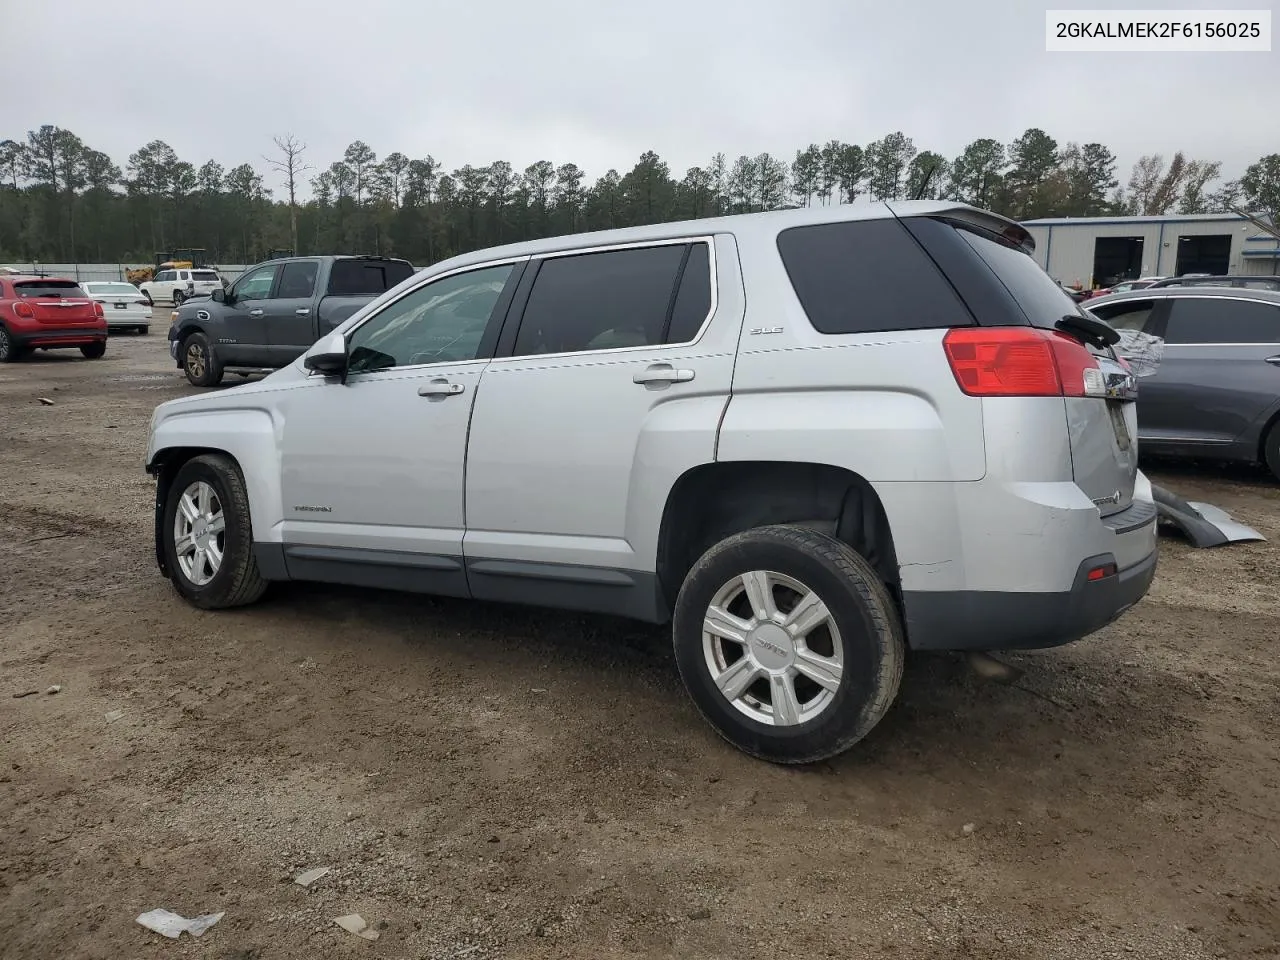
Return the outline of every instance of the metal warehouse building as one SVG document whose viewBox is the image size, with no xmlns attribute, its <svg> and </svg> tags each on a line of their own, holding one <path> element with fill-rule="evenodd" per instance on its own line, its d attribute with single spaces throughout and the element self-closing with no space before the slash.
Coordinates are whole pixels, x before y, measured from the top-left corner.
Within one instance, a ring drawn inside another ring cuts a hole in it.
<svg viewBox="0 0 1280 960">
<path fill-rule="evenodd" d="M 1053 218 L 1023 222 L 1036 241 L 1036 258 L 1052 277 L 1070 286 L 1109 286 L 1121 280 L 1149 276 L 1178 276 L 1189 273 L 1226 274 L 1280 274 L 1280 239 L 1262 231 L 1255 222 L 1235 214 L 1188 215 L 1184 216 Z"/>
</svg>

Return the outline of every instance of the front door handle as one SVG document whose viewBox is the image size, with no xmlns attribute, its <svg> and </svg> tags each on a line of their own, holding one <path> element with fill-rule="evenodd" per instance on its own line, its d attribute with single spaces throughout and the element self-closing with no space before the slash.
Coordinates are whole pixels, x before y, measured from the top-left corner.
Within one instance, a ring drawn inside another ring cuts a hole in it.
<svg viewBox="0 0 1280 960">
<path fill-rule="evenodd" d="M 308 316 L 311 312 L 309 308 L 301 308 L 295 310 L 295 315 L 300 316 Z"/>
<path fill-rule="evenodd" d="M 261 309 L 253 309 L 248 312 L 248 316 L 253 317 L 261 317 L 264 311 Z"/>
<path fill-rule="evenodd" d="M 424 397 L 435 399 L 440 399 L 464 393 L 464 384 L 451 382 L 440 377 L 429 382 L 418 389 L 418 395 Z"/>
<path fill-rule="evenodd" d="M 1280 355 L 1265 358 L 1265 362 L 1273 365 L 1280 366 Z"/>
<path fill-rule="evenodd" d="M 692 381 L 695 376 L 695 371 L 687 369 L 677 369 L 666 363 L 658 363 L 650 366 L 643 371 L 633 376 L 633 383 L 647 385 L 657 385 Z"/>
</svg>

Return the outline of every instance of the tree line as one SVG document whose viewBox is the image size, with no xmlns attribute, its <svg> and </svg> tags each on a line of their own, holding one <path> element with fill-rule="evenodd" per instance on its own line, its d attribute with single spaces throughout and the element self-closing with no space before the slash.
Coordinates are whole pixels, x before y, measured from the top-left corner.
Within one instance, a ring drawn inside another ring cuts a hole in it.
<svg viewBox="0 0 1280 960">
<path fill-rule="evenodd" d="M 1116 156 L 1102 143 L 1061 143 L 1037 127 L 1007 144 L 991 138 L 975 139 L 954 159 L 918 146 L 900 130 L 863 145 L 835 140 L 798 149 L 790 160 L 764 153 L 730 159 L 722 152 L 678 177 L 655 151 L 647 151 L 625 174 L 611 168 L 592 182 L 578 165 L 541 160 L 517 171 L 507 160 L 448 170 L 432 156 L 413 158 L 395 151 L 380 158 L 364 141 L 354 141 L 337 160 L 317 169 L 309 161 L 306 144 L 291 135 L 280 136 L 258 160 L 227 168 L 211 159 L 198 167 L 158 139 L 130 154 L 123 167 L 61 126 L 44 125 L 20 139 L 0 140 L 0 260 L 57 262 L 150 261 L 154 253 L 179 248 L 204 248 L 211 263 L 256 262 L 270 249 L 399 255 L 421 266 L 480 247 L 567 233 L 727 214 L 881 199 L 955 199 L 1023 220 L 1041 217 L 1224 212 L 1241 206 L 1276 217 L 1280 210 L 1280 153 L 1253 162 L 1239 180 L 1222 181 L 1219 162 L 1156 154 L 1139 158 L 1123 186 L 1116 176 Z M 274 174 L 278 187 L 267 187 L 262 168 Z"/>
</svg>

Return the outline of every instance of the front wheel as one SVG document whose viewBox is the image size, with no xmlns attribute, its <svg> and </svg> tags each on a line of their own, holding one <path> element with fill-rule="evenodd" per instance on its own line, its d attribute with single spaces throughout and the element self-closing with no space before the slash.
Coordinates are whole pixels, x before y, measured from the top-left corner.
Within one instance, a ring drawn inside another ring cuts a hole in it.
<svg viewBox="0 0 1280 960">
<path fill-rule="evenodd" d="M 0 324 L 0 362 L 16 362 L 22 359 L 25 352 L 14 341 L 7 330 Z"/>
<path fill-rule="evenodd" d="M 105 354 L 107 345 L 105 341 L 103 341 L 79 347 L 80 351 L 85 358 L 90 359 L 101 359 Z"/>
<path fill-rule="evenodd" d="M 181 347 L 184 373 L 191 384 L 198 387 L 212 387 L 221 382 L 224 370 L 213 354 L 207 337 L 201 333 L 195 333 L 183 340 Z"/>
<path fill-rule="evenodd" d="M 779 764 L 811 763 L 842 753 L 866 735 L 885 714 L 897 693 L 903 669 L 905 645 L 900 618 L 886 588 L 870 565 L 845 543 L 810 529 L 769 525 L 726 538 L 706 552 L 686 577 L 676 604 L 673 631 L 676 660 L 681 676 L 698 709 L 725 739 L 748 754 Z"/>
<path fill-rule="evenodd" d="M 269 583 L 261 576 L 253 554 L 249 498 L 243 478 L 235 462 L 223 455 L 203 455 L 190 460 L 180 468 L 169 489 L 159 534 L 172 582 L 179 593 L 192 604 L 203 609 L 220 609 L 250 604 L 262 596 Z"/>
</svg>

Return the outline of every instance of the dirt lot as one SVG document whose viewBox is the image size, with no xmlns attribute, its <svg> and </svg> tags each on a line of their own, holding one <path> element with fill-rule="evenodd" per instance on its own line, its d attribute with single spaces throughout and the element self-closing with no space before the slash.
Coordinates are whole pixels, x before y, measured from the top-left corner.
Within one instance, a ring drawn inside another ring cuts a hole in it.
<svg viewBox="0 0 1280 960">
<path fill-rule="evenodd" d="M 102 362 L 49 354 L 0 370 L 0 947 L 4 958 L 304 958 L 934 957 L 948 958 L 1275 957 L 1280 950 L 1280 605 L 1280 488 L 1253 471 L 1152 471 L 1181 494 L 1218 503 L 1272 538 L 1271 542 L 1203 552 L 1167 539 L 1153 594 L 1117 626 L 1070 648 L 1008 657 L 1027 671 L 1016 687 L 976 679 L 958 656 L 913 657 L 899 702 L 869 739 L 839 762 L 812 770 L 775 769 L 732 751 L 701 721 L 681 690 L 663 632 L 612 620 L 352 590 L 290 585 L 243 612 L 208 614 L 182 604 L 152 563 L 150 482 L 141 469 L 152 406 L 187 391 L 157 334 L 115 338 Z M 226 915 L 204 938 L 167 941 L 133 921 L 153 908 Z M 373 944 L 343 931 L 331 919 L 358 912 L 382 932 Z M 298 871 L 324 865 L 334 869 L 308 890 L 289 881 Z"/>
</svg>

